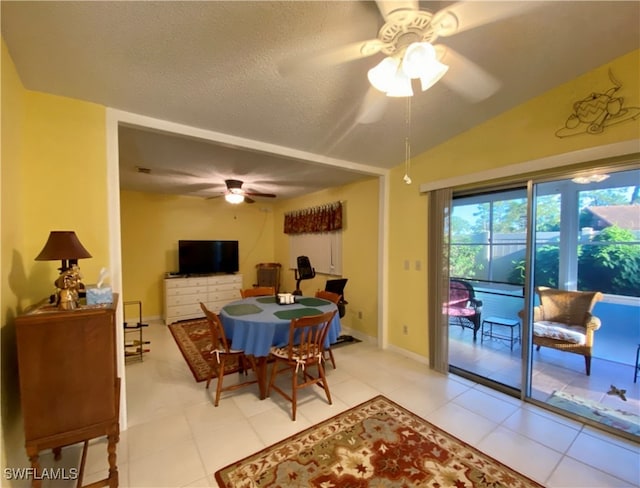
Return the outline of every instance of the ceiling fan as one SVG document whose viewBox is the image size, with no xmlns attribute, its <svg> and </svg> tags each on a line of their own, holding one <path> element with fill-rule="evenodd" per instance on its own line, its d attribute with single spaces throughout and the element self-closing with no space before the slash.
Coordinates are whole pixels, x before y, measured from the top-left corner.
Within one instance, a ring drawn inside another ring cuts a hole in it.
<svg viewBox="0 0 640 488">
<path fill-rule="evenodd" d="M 368 79 L 372 85 L 365 97 L 357 117 L 357 123 L 371 123 L 379 120 L 386 106 L 387 97 L 408 97 L 413 95 L 412 80 L 419 80 L 423 92 L 441 80 L 450 88 L 471 102 L 478 102 L 488 98 L 498 91 L 500 83 L 495 77 L 453 49 L 434 41 L 483 25 L 520 14 L 535 7 L 536 2 L 482 2 L 464 1 L 456 2 L 434 13 L 420 8 L 418 0 L 399 1 L 395 0 L 375 0 L 384 22 L 376 38 L 347 45 L 334 51 L 310 58 L 303 64 L 314 67 L 342 63 L 375 55 L 381 53 L 387 56 L 368 71 Z"/>
<path fill-rule="evenodd" d="M 232 179 L 225 179 L 226 190 L 221 194 L 209 198 L 216 198 L 223 195 L 226 201 L 233 204 L 246 203 L 255 203 L 255 200 L 251 197 L 276 198 L 276 194 L 258 192 L 250 189 L 243 189 L 242 186 L 244 182 L 240 180 Z"/>
</svg>

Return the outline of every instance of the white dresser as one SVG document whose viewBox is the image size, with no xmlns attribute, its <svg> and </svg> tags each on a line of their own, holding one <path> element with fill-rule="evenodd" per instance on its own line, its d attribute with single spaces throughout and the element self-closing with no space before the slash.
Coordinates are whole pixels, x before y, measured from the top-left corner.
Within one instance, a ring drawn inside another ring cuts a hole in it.
<svg viewBox="0 0 640 488">
<path fill-rule="evenodd" d="M 166 325 L 182 320 L 205 317 L 200 307 L 200 302 L 204 303 L 213 312 L 218 313 L 225 304 L 241 298 L 240 293 L 242 286 L 242 274 L 232 275 L 214 275 L 208 276 L 167 278 L 163 281 L 165 286 L 164 307 L 164 320 Z"/>
</svg>

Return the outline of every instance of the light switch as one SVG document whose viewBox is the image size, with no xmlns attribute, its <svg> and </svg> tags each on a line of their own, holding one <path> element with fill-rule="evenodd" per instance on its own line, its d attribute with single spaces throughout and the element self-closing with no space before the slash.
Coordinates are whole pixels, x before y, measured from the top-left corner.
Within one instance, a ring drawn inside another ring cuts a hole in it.
<svg viewBox="0 0 640 488">
<path fill-rule="evenodd" d="M 420 260 L 416 260 L 415 263 L 415 269 L 416 271 L 420 271 L 421 269 L 421 262 Z"/>
</svg>

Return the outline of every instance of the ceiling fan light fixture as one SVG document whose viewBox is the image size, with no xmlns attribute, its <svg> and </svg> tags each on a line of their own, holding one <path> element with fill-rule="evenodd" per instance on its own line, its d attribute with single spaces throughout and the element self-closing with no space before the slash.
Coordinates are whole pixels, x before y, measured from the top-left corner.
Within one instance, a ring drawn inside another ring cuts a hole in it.
<svg viewBox="0 0 640 488">
<path fill-rule="evenodd" d="M 436 50 L 430 43 L 424 42 L 416 42 L 407 47 L 402 63 L 402 69 L 408 77 L 414 79 L 419 78 L 421 82 L 421 88 L 424 92 L 431 87 L 442 78 L 449 68 L 438 60 Z"/>
<path fill-rule="evenodd" d="M 388 90 L 386 93 L 388 97 L 409 97 L 413 95 L 413 92 L 411 84 L 411 79 L 406 75 L 402 69 L 398 69 L 395 74 Z"/>
<path fill-rule="evenodd" d="M 420 76 L 421 86 L 421 90 L 425 91 L 430 88 L 436 83 L 445 75 L 449 68 L 448 66 L 443 64 L 436 60 L 430 67 L 429 72 L 424 74 L 425 75 Z"/>
<path fill-rule="evenodd" d="M 609 178 L 609 175 L 605 174 L 590 174 L 592 175 L 580 176 L 575 177 L 571 180 L 575 183 L 580 184 L 598 183 L 603 181 Z"/>
<path fill-rule="evenodd" d="M 383 93 L 387 93 L 391 87 L 399 67 L 400 63 L 399 59 L 392 57 L 386 57 L 377 65 L 368 71 L 368 78 L 372 86 Z"/>
<path fill-rule="evenodd" d="M 244 195 L 240 193 L 228 192 L 230 193 L 225 194 L 225 200 L 229 203 L 234 204 L 238 204 L 243 202 L 244 200 Z"/>
</svg>

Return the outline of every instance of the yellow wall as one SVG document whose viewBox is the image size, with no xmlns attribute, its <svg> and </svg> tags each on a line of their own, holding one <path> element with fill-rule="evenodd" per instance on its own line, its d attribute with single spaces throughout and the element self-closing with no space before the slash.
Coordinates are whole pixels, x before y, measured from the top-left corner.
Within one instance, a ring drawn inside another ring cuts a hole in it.
<svg viewBox="0 0 640 488">
<path fill-rule="evenodd" d="M 640 51 L 636 50 L 526 103 L 464 133 L 412 159 L 412 179 L 419 184 L 558 154 L 637 138 L 640 134 L 640 118 L 608 127 L 599 135 L 583 134 L 561 139 L 555 136 L 555 131 L 562 127 L 572 111 L 573 103 L 593 93 L 605 93 L 613 86 L 608 74 L 609 68 L 622 86 L 616 96 L 623 97 L 625 107 L 640 107 Z M 390 187 L 390 221 L 389 340 L 391 344 L 425 356 L 427 352 L 426 322 L 428 289 L 426 285 L 427 265 L 417 272 L 412 264 L 417 260 L 426 263 L 427 230 L 427 199 L 419 194 L 417 183 L 407 187 L 402 181 L 404 166 L 393 168 Z M 402 264 L 407 258 L 412 262 L 411 271 L 405 271 Z M 410 334 L 402 335 L 402 324 L 408 324 Z"/>
<path fill-rule="evenodd" d="M 1 223 L 0 232 L 1 260 L 0 264 L 1 282 L 0 304 L 2 313 L 2 325 L 0 342 L 1 372 L 1 423 L 2 443 L 6 446 L 21 446 L 23 438 L 18 391 L 17 361 L 15 347 L 15 317 L 20 311 L 20 289 L 24 282 L 24 269 L 18 269 L 14 266 L 19 260 L 17 255 L 23 247 L 23 223 L 20 190 L 23 186 L 21 174 L 21 168 L 23 157 L 23 141 L 22 130 L 24 125 L 25 93 L 3 39 L 1 50 L 1 128 L 0 195 Z M 25 457 L 22 450 L 2 448 L 2 466 L 17 466 Z"/>
<path fill-rule="evenodd" d="M 285 201 L 276 206 L 274 223 L 275 251 L 275 260 L 283 264 L 283 284 L 285 290 L 294 290 L 296 286 L 294 271 L 289 268 L 289 252 L 288 237 L 283 233 L 284 213 L 293 210 L 306 208 L 342 200 L 344 207 L 343 252 L 343 271 L 342 276 L 348 279 L 344 294 L 348 303 L 345 316 L 342 320 L 344 326 L 351 328 L 371 337 L 377 337 L 378 305 L 377 297 L 378 289 L 378 209 L 379 187 L 378 178 L 371 178 L 366 180 L 341 187 L 318 192 L 302 197 Z M 304 295 L 313 295 L 317 289 L 324 289 L 326 280 L 334 277 L 318 274 L 314 279 L 301 281 L 301 289 Z M 362 318 L 358 317 L 358 312 L 362 312 Z"/>
<path fill-rule="evenodd" d="M 2 333 L 2 419 L 5 462 L 13 467 L 26 463 L 23 447 L 21 422 L 19 413 L 17 373 L 15 361 L 15 319 L 26 307 L 43 299 L 55 290 L 53 283 L 58 274 L 59 262 L 35 262 L 34 258 L 42 248 L 51 230 L 74 230 L 94 258 L 79 262 L 85 278 L 96 276 L 101 266 L 108 266 L 107 192 L 106 177 L 105 107 L 70 99 L 24 90 L 3 40 L 2 45 Z"/>
<path fill-rule="evenodd" d="M 273 261 L 274 238 L 273 211 L 270 204 L 263 203 L 232 205 L 221 199 L 212 199 L 120 191 L 121 219 L 123 300 L 142 300 L 144 317 L 158 317 L 163 315 L 163 279 L 166 272 L 178 271 L 178 240 L 201 239 L 239 240 L 239 258 L 244 287 L 251 287 L 256 281 L 256 263 Z M 127 319 L 138 312 L 134 307 L 125 309 Z"/>
</svg>

